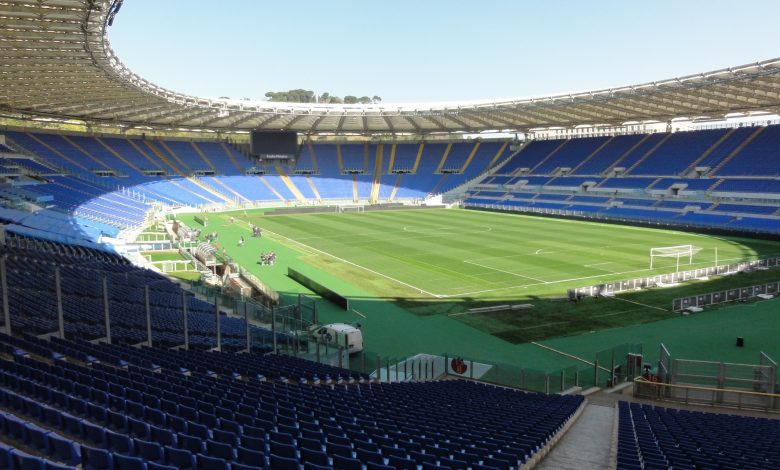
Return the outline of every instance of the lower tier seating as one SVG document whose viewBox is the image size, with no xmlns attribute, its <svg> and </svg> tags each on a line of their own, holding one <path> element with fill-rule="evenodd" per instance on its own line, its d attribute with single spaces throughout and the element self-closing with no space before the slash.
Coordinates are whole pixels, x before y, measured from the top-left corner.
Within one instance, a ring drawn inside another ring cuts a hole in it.
<svg viewBox="0 0 780 470">
<path fill-rule="evenodd" d="M 776 439 L 780 432 L 780 420 L 774 419 L 747 417 L 672 409 L 634 403 L 620 402 L 617 459 L 617 468 L 621 470 L 659 469 L 763 469 L 780 468 L 780 442 Z"/>
<path fill-rule="evenodd" d="M 377 469 L 456 468 L 480 470 L 518 468 L 553 438 L 582 405 L 583 397 L 527 393 L 459 380 L 421 383 L 320 385 L 271 381 L 253 376 L 212 373 L 139 363 L 132 359 L 123 367 L 101 363 L 87 367 L 77 362 L 44 359 L 5 343 L 0 361 L 0 404 L 6 412 L 0 419 L 5 447 L 0 448 L 0 459 L 45 459 L 65 465 L 81 465 L 83 469 L 143 468 L 268 469 Z M 226 367 L 241 356 L 232 355 L 222 360 Z"/>
</svg>

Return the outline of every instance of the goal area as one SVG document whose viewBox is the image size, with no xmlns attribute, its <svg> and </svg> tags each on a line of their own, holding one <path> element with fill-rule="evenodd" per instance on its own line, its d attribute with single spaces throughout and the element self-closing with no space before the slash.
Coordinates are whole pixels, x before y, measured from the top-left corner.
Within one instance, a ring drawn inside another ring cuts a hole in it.
<svg viewBox="0 0 780 470">
<path fill-rule="evenodd" d="M 650 248 L 650 269 L 653 269 L 655 258 L 675 258 L 677 267 L 679 270 L 680 261 L 681 257 L 685 261 L 687 258 L 687 264 L 693 264 L 693 256 L 702 249 L 693 245 L 680 245 L 678 246 L 656 247 Z"/>
</svg>

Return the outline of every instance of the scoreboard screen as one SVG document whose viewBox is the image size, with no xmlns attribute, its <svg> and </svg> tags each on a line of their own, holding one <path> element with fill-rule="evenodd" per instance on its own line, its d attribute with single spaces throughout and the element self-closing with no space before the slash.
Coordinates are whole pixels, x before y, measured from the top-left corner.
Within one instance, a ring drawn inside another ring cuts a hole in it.
<svg viewBox="0 0 780 470">
<path fill-rule="evenodd" d="M 270 131 L 252 131 L 250 142 L 250 151 L 253 156 L 268 159 L 291 159 L 295 158 L 298 152 L 298 137 L 296 132 Z"/>
</svg>

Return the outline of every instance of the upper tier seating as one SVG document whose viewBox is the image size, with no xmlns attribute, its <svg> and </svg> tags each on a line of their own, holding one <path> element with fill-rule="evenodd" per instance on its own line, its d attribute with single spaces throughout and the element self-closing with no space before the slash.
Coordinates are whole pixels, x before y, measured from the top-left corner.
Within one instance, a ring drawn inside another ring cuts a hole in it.
<svg viewBox="0 0 780 470">
<path fill-rule="evenodd" d="M 599 175 L 611 168 L 617 160 L 641 141 L 646 136 L 638 134 L 633 135 L 617 136 L 610 139 L 606 145 L 588 159 L 588 155 L 581 155 L 582 159 L 582 163 L 574 169 L 573 174 L 580 175 Z"/>
<path fill-rule="evenodd" d="M 418 199 L 459 186 L 510 155 L 508 142 L 484 141 L 364 144 L 305 143 L 297 165 L 260 164 L 245 158 L 237 147 L 223 143 L 110 137 L 71 136 L 37 133 L 7 132 L 8 141 L 27 153 L 25 173 L 45 175 L 45 179 L 29 180 L 24 199 L 55 206 L 73 215 L 58 234 L 73 232 L 71 238 L 92 241 L 143 225 L 150 204 L 157 201 L 170 205 L 208 205 L 234 202 L 309 203 L 326 200 L 378 200 Z M 650 195 L 658 197 L 695 197 L 702 211 L 716 210 L 717 203 L 735 203 L 728 212 L 739 217 L 738 204 L 745 205 L 745 215 L 758 214 L 775 217 L 770 205 L 764 199 L 765 210 L 732 198 L 757 198 L 780 193 L 775 169 L 778 157 L 772 147 L 780 137 L 780 126 L 738 129 L 533 141 L 526 145 L 495 175 L 486 176 L 481 183 L 500 186 L 515 185 L 523 192 L 554 193 L 569 192 L 568 196 L 582 196 L 587 182 L 594 197 L 613 197 L 621 193 L 630 193 L 635 205 L 682 209 L 687 202 L 657 204 Z M 600 216 L 609 216 L 609 200 L 566 199 L 570 202 L 597 206 Z M 38 216 L 15 226 L 27 234 L 42 229 Z M 684 170 L 709 168 L 703 178 L 678 177 Z M 7 204 L 22 197 L 19 191 L 0 192 Z M 609 169 L 622 167 L 627 175 L 610 177 Z M 712 172 L 718 175 L 753 176 L 749 179 L 711 177 Z M 532 174 L 510 176 L 521 168 L 528 168 Z M 243 175 L 250 168 L 264 172 L 260 175 Z M 742 224 L 720 224 L 721 228 L 740 228 Z M 567 169 L 572 175 L 554 177 Z M 196 174 L 200 171 L 214 171 L 214 175 Z M 538 202 L 550 201 L 550 197 L 541 197 Z"/>
<path fill-rule="evenodd" d="M 691 165 L 694 161 L 702 155 L 726 133 L 725 129 L 690 132 L 678 132 L 673 134 L 647 158 L 640 162 L 629 174 L 636 176 L 647 175 L 678 175 Z"/>
<path fill-rule="evenodd" d="M 716 172 L 717 176 L 769 176 L 776 177 L 780 176 L 780 170 L 778 166 L 780 162 L 780 126 L 776 125 L 767 127 L 746 146 L 722 167 Z"/>
<path fill-rule="evenodd" d="M 556 169 L 567 168 L 573 169 L 581 163 L 584 158 L 597 150 L 610 138 L 606 137 L 597 137 L 595 138 L 575 139 L 568 141 L 568 143 L 552 156 L 538 166 L 535 170 L 535 174 L 548 174 Z"/>
<path fill-rule="evenodd" d="M 615 218 L 702 228 L 710 228 L 757 233 L 777 233 L 780 219 L 780 182 L 776 168 L 780 166 L 780 125 L 771 126 L 622 136 L 607 138 L 556 139 L 529 143 L 496 175 L 489 175 L 476 184 L 518 187 L 522 194 L 471 190 L 465 201 L 467 206 L 488 204 L 516 208 L 575 211 L 602 218 Z M 528 168 L 531 174 L 513 175 L 518 168 Z M 567 176 L 551 177 L 551 173 Z"/>
</svg>

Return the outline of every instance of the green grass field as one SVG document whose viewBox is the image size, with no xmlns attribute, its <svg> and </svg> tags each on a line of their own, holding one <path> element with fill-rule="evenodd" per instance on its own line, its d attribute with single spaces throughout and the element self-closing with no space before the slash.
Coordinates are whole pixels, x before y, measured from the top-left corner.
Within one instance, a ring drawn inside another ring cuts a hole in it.
<svg viewBox="0 0 780 470">
<path fill-rule="evenodd" d="M 292 266 L 351 299 L 352 312 L 340 310 L 324 300 L 319 302 L 322 321 L 362 322 L 369 349 L 392 355 L 457 352 L 461 355 L 512 363 L 531 362 L 540 369 L 572 364 L 568 358 L 544 351 L 528 342 L 569 336 L 579 350 L 604 349 L 620 342 L 641 342 L 642 324 L 663 325 L 667 321 L 679 321 L 679 315 L 670 311 L 671 298 L 780 279 L 780 273 L 770 270 L 665 289 L 655 289 L 574 303 L 560 300 L 569 288 L 675 271 L 675 259 L 656 259 L 656 269 L 649 271 L 649 248 L 691 244 L 700 248 L 691 265 L 681 259 L 680 269 L 713 265 L 717 248 L 718 263 L 780 255 L 780 244 L 769 241 L 721 237 L 664 230 L 497 213 L 444 209 L 411 211 L 265 216 L 262 211 L 210 214 L 208 231 L 218 231 L 220 244 L 232 257 L 292 302 L 297 293 L 311 293 L 285 276 L 287 266 Z M 467 314 L 469 307 L 507 303 L 532 303 L 530 311 Z M 260 251 L 276 250 L 280 258 L 276 266 L 260 266 L 257 261 Z M 250 238 L 249 222 L 262 226 L 265 235 L 260 239 Z M 615 343 L 589 342 L 593 331 L 603 332 Z M 197 226 L 191 215 L 181 217 L 188 225 Z M 237 247 L 238 236 L 245 236 L 246 246 Z M 625 329 L 633 332 L 625 337 L 617 333 Z M 231 215 L 237 218 L 232 225 L 228 220 Z"/>
<path fill-rule="evenodd" d="M 485 300 L 520 300 L 528 298 L 565 296 L 567 288 L 675 271 L 677 260 L 672 258 L 656 258 L 654 271 L 649 269 L 649 248 L 691 244 L 701 249 L 690 266 L 688 259 L 681 260 L 681 269 L 714 265 L 716 252 L 720 263 L 780 254 L 780 246 L 774 242 L 717 237 L 672 231 L 497 213 L 440 209 L 434 210 L 338 214 L 314 214 L 294 216 L 251 216 L 246 219 L 261 226 L 305 251 L 340 263 L 328 263 L 328 270 L 366 287 L 382 297 Z"/>
</svg>

